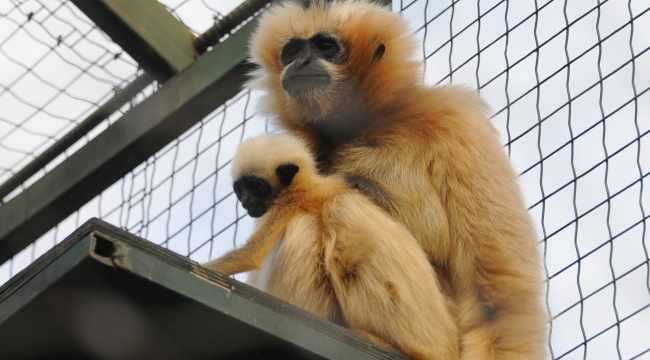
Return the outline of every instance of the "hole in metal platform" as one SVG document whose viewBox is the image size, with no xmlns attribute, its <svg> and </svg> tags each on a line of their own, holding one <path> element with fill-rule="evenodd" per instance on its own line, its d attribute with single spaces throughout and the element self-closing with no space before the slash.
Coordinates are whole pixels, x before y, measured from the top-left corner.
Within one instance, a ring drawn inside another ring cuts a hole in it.
<svg viewBox="0 0 650 360">
<path fill-rule="evenodd" d="M 104 257 L 109 257 L 114 253 L 115 249 L 114 243 L 106 239 L 99 237 L 95 235 L 95 245 L 94 252 L 98 255 Z"/>
</svg>

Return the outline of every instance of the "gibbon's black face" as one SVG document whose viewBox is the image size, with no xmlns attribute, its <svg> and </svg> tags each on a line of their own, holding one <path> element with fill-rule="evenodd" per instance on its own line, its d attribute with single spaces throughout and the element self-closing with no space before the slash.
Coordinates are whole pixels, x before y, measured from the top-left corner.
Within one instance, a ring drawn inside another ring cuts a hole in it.
<svg viewBox="0 0 650 360">
<path fill-rule="evenodd" d="M 268 180 L 256 175 L 243 175 L 234 182 L 233 189 L 238 199 L 242 202 L 242 206 L 247 210 L 249 216 L 256 218 L 263 216 L 269 209 L 277 195 L 286 187 L 290 185 L 299 169 L 298 165 L 288 162 L 280 164 L 276 169 L 276 172 L 281 188 L 275 191 Z"/>
<path fill-rule="evenodd" d="M 326 88 L 332 84 L 332 76 L 322 62 L 324 61 L 333 64 L 338 64 L 345 60 L 345 47 L 343 43 L 333 36 L 325 32 L 319 32 L 307 39 L 296 37 L 291 38 L 283 47 L 280 57 L 281 64 L 285 69 L 282 79 L 282 87 L 289 96 L 294 97 L 298 97 L 305 96 L 314 91 Z"/>
<path fill-rule="evenodd" d="M 254 175 L 244 175 L 234 182 L 233 189 L 237 197 L 242 203 L 242 205 L 247 211 L 250 216 L 256 218 L 265 214 L 275 197 L 275 195 L 269 182 L 262 178 Z"/>
</svg>

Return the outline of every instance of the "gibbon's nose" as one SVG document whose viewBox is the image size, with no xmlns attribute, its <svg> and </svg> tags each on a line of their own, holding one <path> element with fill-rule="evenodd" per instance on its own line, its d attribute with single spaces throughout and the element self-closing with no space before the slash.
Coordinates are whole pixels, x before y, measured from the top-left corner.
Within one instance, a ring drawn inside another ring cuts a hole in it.
<svg viewBox="0 0 650 360">
<path fill-rule="evenodd" d="M 241 197 L 242 206 L 245 208 L 247 208 L 249 206 L 250 196 L 245 192 L 244 192 Z"/>
<path fill-rule="evenodd" d="M 306 46 L 301 52 L 298 57 L 295 61 L 295 66 L 299 68 L 305 67 L 305 66 L 309 65 L 312 61 L 312 55 L 313 57 L 312 51 L 311 51 L 309 46 Z"/>
</svg>

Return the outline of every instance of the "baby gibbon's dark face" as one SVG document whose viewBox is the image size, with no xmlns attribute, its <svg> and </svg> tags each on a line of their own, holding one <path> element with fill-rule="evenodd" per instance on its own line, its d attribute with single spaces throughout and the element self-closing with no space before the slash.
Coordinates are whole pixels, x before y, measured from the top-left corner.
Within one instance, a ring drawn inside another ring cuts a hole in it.
<svg viewBox="0 0 650 360">
<path fill-rule="evenodd" d="M 279 183 L 279 188 L 274 189 L 270 182 L 260 176 L 248 174 L 240 176 L 233 184 L 233 189 L 238 199 L 251 217 L 256 218 L 263 216 L 268 211 L 277 195 L 283 190 L 291 184 L 299 168 L 295 163 L 289 162 L 285 162 L 276 167 L 275 171 L 277 178 L 276 184 Z"/>
<path fill-rule="evenodd" d="M 338 64 L 345 60 L 345 47 L 343 43 L 335 37 L 325 32 L 319 32 L 307 39 L 296 37 L 291 38 L 282 49 L 280 57 L 280 61 L 285 70 L 282 79 L 282 87 L 289 96 L 296 97 L 306 96 L 314 91 L 325 89 L 332 84 L 332 75 L 328 69 L 323 63 Z"/>
<path fill-rule="evenodd" d="M 241 201 L 243 206 L 247 211 L 250 216 L 255 218 L 260 217 L 265 214 L 272 203 L 275 196 L 274 192 L 269 182 L 262 178 L 254 175 L 244 175 L 234 182 L 233 189 L 239 201 Z"/>
</svg>

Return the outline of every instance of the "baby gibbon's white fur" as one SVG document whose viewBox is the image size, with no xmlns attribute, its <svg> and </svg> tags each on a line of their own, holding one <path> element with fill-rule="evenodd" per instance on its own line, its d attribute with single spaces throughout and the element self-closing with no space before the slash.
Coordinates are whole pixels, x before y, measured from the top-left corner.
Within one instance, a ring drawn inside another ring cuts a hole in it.
<svg viewBox="0 0 650 360">
<path fill-rule="evenodd" d="M 416 359 L 458 359 L 458 342 L 456 325 L 448 309 L 448 305 L 440 292 L 436 276 L 425 255 L 415 240 L 404 227 L 355 189 L 349 189 L 344 180 L 335 176 L 324 177 L 317 173 L 311 155 L 305 145 L 291 135 L 275 134 L 261 136 L 243 143 L 236 154 L 233 163 L 233 178 L 237 179 L 244 175 L 262 176 L 273 185 L 276 181 L 275 170 L 280 163 L 293 162 L 299 166 L 299 170 L 290 185 L 279 192 L 268 212 L 262 216 L 254 233 L 245 246 L 205 265 L 209 268 L 227 274 L 260 268 L 274 246 L 274 257 L 266 262 L 265 284 L 257 284 L 270 294 L 324 318 L 338 323 L 384 346 L 392 347 Z M 260 273 L 251 275 L 252 282 L 260 279 Z"/>
</svg>

